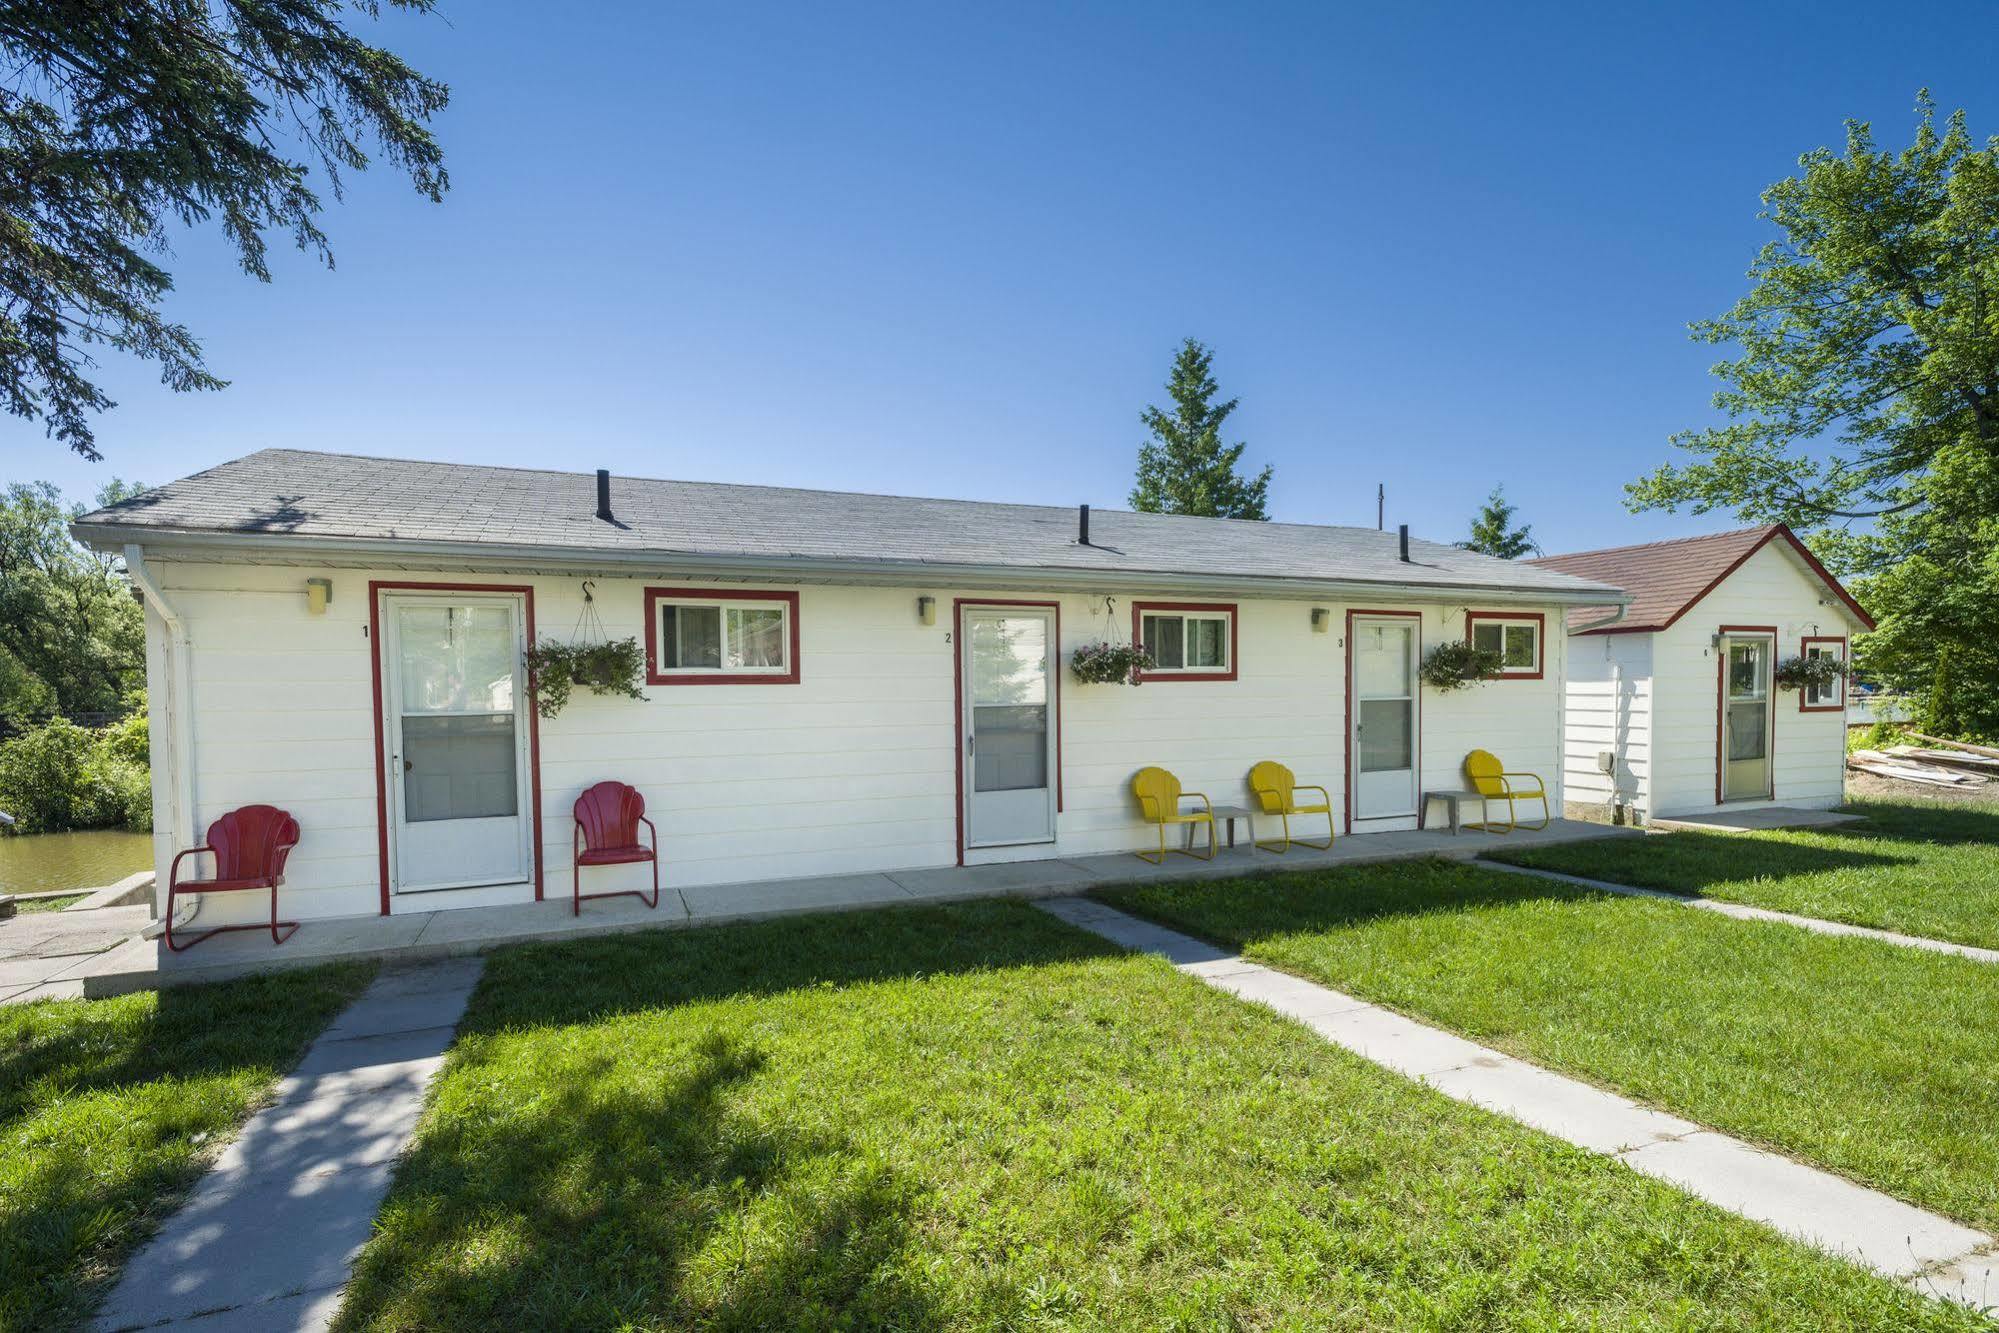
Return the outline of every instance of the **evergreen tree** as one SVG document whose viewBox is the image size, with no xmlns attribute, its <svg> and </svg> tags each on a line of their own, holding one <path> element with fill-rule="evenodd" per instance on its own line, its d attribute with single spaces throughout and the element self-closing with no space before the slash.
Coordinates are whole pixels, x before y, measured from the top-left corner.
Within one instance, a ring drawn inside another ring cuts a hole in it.
<svg viewBox="0 0 1999 1333">
<path fill-rule="evenodd" d="M 215 221 L 247 273 L 267 281 L 266 233 L 287 233 L 300 248 L 332 264 L 327 239 L 317 225 L 321 184 L 339 197 L 343 172 L 366 168 L 369 144 L 434 202 L 447 187 L 441 152 L 427 125 L 447 102 L 447 88 L 346 30 L 346 0 L 176 0 L 172 3 L 0 0 L 0 307 L 0 404 L 15 416 L 43 421 L 48 433 L 88 460 L 99 458 L 90 416 L 114 405 L 92 377 L 94 349 L 107 347 L 158 363 L 163 382 L 176 391 L 218 389 L 226 383 L 206 370 L 196 337 L 163 311 L 173 278 L 161 262 L 172 228 Z M 385 0 L 393 7 L 426 13 L 436 0 Z M 358 0 L 353 10 L 374 17 L 384 0 Z"/>
<path fill-rule="evenodd" d="M 1166 387 L 1174 403 L 1171 411 L 1149 406 L 1140 417 L 1153 437 L 1140 446 L 1136 482 L 1129 501 L 1138 511 L 1260 520 L 1267 520 L 1267 492 L 1273 469 L 1268 465 L 1252 480 L 1235 471 L 1246 445 L 1222 443 L 1222 426 L 1238 405 L 1237 399 L 1214 403 L 1218 387 L 1211 373 L 1212 351 L 1190 337 L 1179 349 Z"/>
<path fill-rule="evenodd" d="M 1468 540 L 1457 543 L 1461 548 L 1512 561 L 1540 548 L 1532 541 L 1530 525 L 1512 526 L 1516 507 L 1503 498 L 1503 485 L 1496 485 L 1472 523 Z"/>
</svg>

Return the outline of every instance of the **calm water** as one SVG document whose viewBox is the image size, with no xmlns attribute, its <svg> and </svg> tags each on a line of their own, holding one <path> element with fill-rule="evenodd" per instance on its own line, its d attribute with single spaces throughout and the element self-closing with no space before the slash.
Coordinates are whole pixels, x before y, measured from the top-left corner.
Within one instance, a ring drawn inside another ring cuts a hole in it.
<svg viewBox="0 0 1999 1333">
<path fill-rule="evenodd" d="M 0 892 L 29 892 L 102 887 L 152 865 L 152 835 L 115 829 L 82 832 L 0 836 Z"/>
</svg>

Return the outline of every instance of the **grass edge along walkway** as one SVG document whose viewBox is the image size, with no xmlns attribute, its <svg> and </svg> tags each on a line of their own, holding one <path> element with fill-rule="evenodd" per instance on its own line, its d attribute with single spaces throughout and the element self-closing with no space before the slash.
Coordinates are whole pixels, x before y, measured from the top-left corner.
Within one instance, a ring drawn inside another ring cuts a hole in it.
<svg viewBox="0 0 1999 1333">
<path fill-rule="evenodd" d="M 1328 1041 L 1456 1099 L 1500 1114 L 1592 1153 L 1604 1155 L 1718 1206 L 1936 1297 L 1983 1311 L 1999 1305 L 1999 1242 L 1989 1235 L 1856 1183 L 1492 1049 L 1307 979 L 1258 964 L 1218 946 L 1090 899 L 1058 898 L 1037 901 L 1038 908 L 1133 951 L 1154 954 L 1209 985 L 1302 1022 Z"/>
<path fill-rule="evenodd" d="M 369 982 L 373 965 L 350 963 L 98 1000 L 54 1000 L 0 1007 L 0 1328 L 39 1329 L 75 1326 L 109 1288 L 132 1253 L 167 1218 L 311 1043 Z"/>
<path fill-rule="evenodd" d="M 1481 867 L 1507 873 L 1535 876 L 1617 895 L 1661 900 L 1738 919 L 1785 924 L 1819 934 L 1870 939 L 1894 945 L 1961 957 L 1983 963 L 1999 963 L 1999 950 L 1935 939 L 1770 909 L 1723 899 L 1709 898 L 1675 891 L 1622 884 L 1533 865 L 1515 863 L 1483 855 L 1476 861 Z"/>
</svg>

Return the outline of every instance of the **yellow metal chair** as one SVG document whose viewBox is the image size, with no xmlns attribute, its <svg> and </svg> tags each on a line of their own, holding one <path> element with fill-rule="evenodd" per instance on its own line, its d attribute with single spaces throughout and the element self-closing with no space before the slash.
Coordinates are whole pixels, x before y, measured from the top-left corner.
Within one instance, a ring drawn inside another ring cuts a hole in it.
<svg viewBox="0 0 1999 1333">
<path fill-rule="evenodd" d="M 1253 766 L 1248 776 L 1248 787 L 1257 801 L 1260 814 L 1280 816 L 1284 833 L 1282 840 L 1267 840 L 1255 842 L 1257 847 L 1280 854 L 1285 853 L 1293 844 L 1321 850 L 1331 848 L 1335 836 L 1329 792 L 1322 786 L 1298 784 L 1291 769 L 1275 761 L 1263 761 Z M 1328 819 L 1328 838 L 1324 843 L 1291 837 L 1288 818 L 1298 815 L 1322 815 Z M 1320 804 L 1299 805 L 1295 796 L 1302 790 L 1318 791 L 1321 797 Z"/>
<path fill-rule="evenodd" d="M 1206 795 L 1198 792 L 1183 792 L 1179 780 L 1171 773 L 1159 767 L 1145 767 L 1133 776 L 1131 787 L 1140 804 L 1144 820 L 1157 826 L 1159 833 L 1159 850 L 1157 855 L 1140 850 L 1134 854 L 1153 864 L 1163 864 L 1167 854 L 1166 829 L 1168 825 L 1207 825 L 1208 850 L 1203 854 L 1190 849 L 1174 848 L 1170 850 L 1198 859 L 1209 860 L 1214 857 L 1216 849 L 1212 804 Z M 1179 805 L 1183 799 L 1200 799 L 1205 808 L 1198 812 L 1182 812 Z"/>
<path fill-rule="evenodd" d="M 1504 771 L 1502 762 L 1488 751 L 1475 750 L 1468 754 L 1464 762 L 1465 774 L 1487 807 L 1485 820 L 1463 826 L 1503 834 L 1522 828 L 1532 831 L 1548 827 L 1551 816 L 1544 784 L 1540 777 L 1530 773 Z M 1539 800 L 1543 807 L 1543 818 L 1539 824 L 1519 824 L 1515 803 L 1522 800 Z M 1507 802 L 1508 818 L 1503 828 L 1490 821 L 1489 802 L 1501 799 Z M 1515 780 L 1532 780 L 1532 788 L 1523 787 Z"/>
</svg>

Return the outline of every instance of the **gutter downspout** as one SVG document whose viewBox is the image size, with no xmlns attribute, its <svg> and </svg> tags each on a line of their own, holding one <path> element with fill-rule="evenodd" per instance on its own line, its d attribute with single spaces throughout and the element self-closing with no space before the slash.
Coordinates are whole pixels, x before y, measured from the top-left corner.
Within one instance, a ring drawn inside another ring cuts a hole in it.
<svg viewBox="0 0 1999 1333">
<path fill-rule="evenodd" d="M 171 678 L 168 692 L 170 764 L 176 810 L 170 828 L 175 852 L 199 844 L 201 836 L 195 820 L 193 767 L 191 642 L 184 620 L 169 600 L 145 560 L 142 546 L 130 542 L 122 549 L 127 575 L 164 622 L 169 636 Z"/>
</svg>

